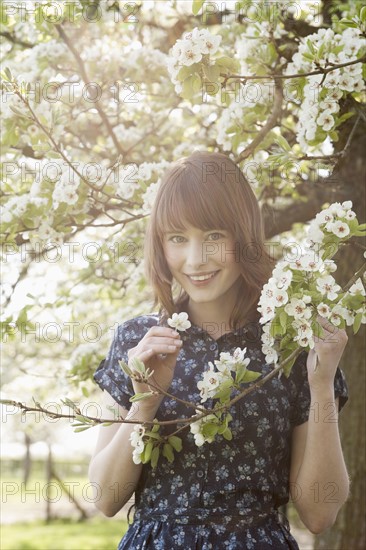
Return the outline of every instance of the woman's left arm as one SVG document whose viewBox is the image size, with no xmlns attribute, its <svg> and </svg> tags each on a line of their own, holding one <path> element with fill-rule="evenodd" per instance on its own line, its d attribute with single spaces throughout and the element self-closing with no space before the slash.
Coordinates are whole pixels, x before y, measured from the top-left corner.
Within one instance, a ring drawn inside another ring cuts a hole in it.
<svg viewBox="0 0 366 550">
<path fill-rule="evenodd" d="M 338 427 L 338 400 L 334 395 L 334 381 L 335 373 L 348 339 L 346 331 L 338 329 L 318 315 L 318 320 L 325 334 L 315 342 L 314 349 L 310 350 L 307 360 L 307 367 L 311 398 L 309 420 L 293 429 L 292 440 L 290 480 L 290 489 L 291 497 L 301 519 L 309 530 L 315 534 L 319 534 L 334 523 L 339 510 L 347 499 L 349 492 L 349 479 L 342 451 Z"/>
</svg>

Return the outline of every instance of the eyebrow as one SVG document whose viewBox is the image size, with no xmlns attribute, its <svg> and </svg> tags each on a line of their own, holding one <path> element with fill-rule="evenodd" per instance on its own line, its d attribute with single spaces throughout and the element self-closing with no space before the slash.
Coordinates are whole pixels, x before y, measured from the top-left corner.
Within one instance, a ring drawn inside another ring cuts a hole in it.
<svg viewBox="0 0 366 550">
<path fill-rule="evenodd" d="M 183 229 L 174 229 L 176 230 L 172 230 L 168 231 L 169 230 L 163 231 L 163 235 L 166 235 L 178 233 L 183 233 L 187 230 Z M 206 233 L 215 232 L 227 232 L 227 230 L 222 228 L 215 228 L 211 229 L 205 230 L 202 232 Z"/>
</svg>

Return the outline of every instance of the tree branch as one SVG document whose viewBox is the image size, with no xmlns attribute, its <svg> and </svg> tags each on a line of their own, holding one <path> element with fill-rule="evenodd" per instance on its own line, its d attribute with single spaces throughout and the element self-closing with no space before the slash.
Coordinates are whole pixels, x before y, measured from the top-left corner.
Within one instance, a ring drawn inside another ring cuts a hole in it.
<svg viewBox="0 0 366 550">
<path fill-rule="evenodd" d="M 273 108 L 272 113 L 263 127 L 258 133 L 254 139 L 246 149 L 240 153 L 238 157 L 234 161 L 237 163 L 239 163 L 253 153 L 255 149 L 268 133 L 278 122 L 281 116 L 282 111 L 283 93 L 282 87 L 277 81 L 275 84 L 275 94 Z"/>
<path fill-rule="evenodd" d="M 81 76 L 86 85 L 91 82 L 86 72 L 85 66 L 81 57 L 79 53 L 76 49 L 72 43 L 64 30 L 61 25 L 57 24 L 55 26 L 60 36 L 68 47 L 74 56 L 79 67 Z M 110 136 L 116 148 L 120 155 L 124 156 L 125 153 L 121 146 L 119 141 L 103 109 L 99 100 L 95 100 L 95 106 Z"/>
</svg>

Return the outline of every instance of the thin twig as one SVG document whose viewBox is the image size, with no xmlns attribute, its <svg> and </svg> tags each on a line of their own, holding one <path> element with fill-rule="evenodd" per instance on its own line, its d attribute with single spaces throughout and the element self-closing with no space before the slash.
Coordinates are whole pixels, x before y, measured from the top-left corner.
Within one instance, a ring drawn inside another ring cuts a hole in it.
<svg viewBox="0 0 366 550">
<path fill-rule="evenodd" d="M 295 350 L 269 373 L 252 384 L 228 402 L 217 406 L 213 409 L 206 409 L 202 413 L 189 418 L 181 418 L 173 420 L 163 421 L 159 421 L 159 425 L 172 425 L 183 424 L 185 425 L 169 435 L 170 436 L 179 432 L 184 428 L 187 428 L 190 424 L 199 420 L 210 414 L 214 414 L 228 409 L 245 396 L 259 388 L 281 371 L 285 365 L 298 357 L 303 350 L 300 346 Z M 76 420 L 76 416 L 52 412 L 40 406 L 34 407 L 29 407 L 23 403 L 13 400 L 1 400 L 0 403 L 13 406 L 25 412 L 41 412 L 53 418 L 66 418 Z M 114 420 L 93 417 L 79 413 L 85 418 L 97 425 L 108 423 L 123 423 L 136 424 L 153 425 L 155 421 L 145 421 L 120 419 Z M 347 292 L 349 289 L 366 270 L 366 261 L 344 287 L 341 292 Z M 183 400 L 159 388 L 156 388 L 163 394 L 177 401 L 183 402 L 186 406 L 193 407 L 200 410 L 200 405 Z"/>
<path fill-rule="evenodd" d="M 276 80 L 283 79 L 298 78 L 322 74 L 326 74 L 333 71 L 346 66 L 350 66 L 358 63 L 362 63 L 366 61 L 366 56 L 361 57 L 361 58 L 348 62 L 336 65 L 334 66 L 305 73 L 300 73 L 287 75 L 279 74 L 270 74 L 262 76 L 258 76 L 230 75 L 226 75 L 222 84 L 225 85 L 228 79 L 233 79 L 244 80 L 244 84 L 248 80 L 259 80 L 272 79 Z"/>
</svg>

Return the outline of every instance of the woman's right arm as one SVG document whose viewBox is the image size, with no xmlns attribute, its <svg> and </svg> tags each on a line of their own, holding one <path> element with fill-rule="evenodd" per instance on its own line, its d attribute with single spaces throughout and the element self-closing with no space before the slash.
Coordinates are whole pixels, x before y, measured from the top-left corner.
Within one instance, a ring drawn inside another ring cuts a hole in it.
<svg viewBox="0 0 366 550">
<path fill-rule="evenodd" d="M 133 450 L 129 437 L 138 421 L 142 422 L 153 421 L 163 398 L 162 394 L 156 395 L 132 404 L 129 410 L 117 404 L 115 400 L 106 394 L 104 400 L 103 418 L 115 419 L 119 416 L 126 420 L 132 420 L 136 423 L 119 423 L 109 426 L 101 426 L 95 450 L 89 466 L 89 480 L 96 485 L 96 507 L 107 516 L 113 516 L 123 507 L 135 490 L 142 471 L 142 464 L 135 464 L 132 458 Z M 128 360 L 138 357 L 153 373 L 149 379 L 154 386 L 166 391 L 169 387 L 172 381 L 177 360 L 182 344 L 179 333 L 166 327 L 153 326 L 136 346 L 128 351 Z M 135 393 L 145 392 L 151 389 L 148 384 L 142 383 L 132 380 Z M 106 407 L 113 405 L 114 413 Z"/>
<path fill-rule="evenodd" d="M 103 514 L 109 517 L 114 516 L 126 503 L 134 492 L 142 471 L 142 464 L 135 464 L 132 459 L 133 449 L 129 440 L 130 435 L 136 424 L 121 423 L 108 426 L 100 426 L 96 447 L 89 466 L 89 481 L 96 485 L 95 494 L 96 499 L 95 505 Z M 115 402 L 108 394 L 104 392 L 103 418 L 117 418 L 107 407 L 112 405 L 120 417 L 127 420 L 152 421 L 155 417 L 158 405 L 151 406 L 136 402 L 129 411 Z"/>
</svg>

